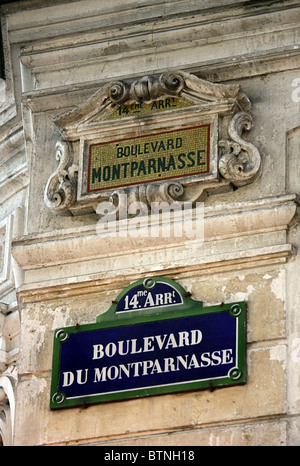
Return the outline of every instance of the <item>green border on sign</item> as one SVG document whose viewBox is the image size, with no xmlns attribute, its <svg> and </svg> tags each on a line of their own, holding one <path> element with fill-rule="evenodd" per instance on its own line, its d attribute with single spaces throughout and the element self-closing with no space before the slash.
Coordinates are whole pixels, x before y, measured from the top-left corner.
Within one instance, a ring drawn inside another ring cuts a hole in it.
<svg viewBox="0 0 300 466">
<path fill-rule="evenodd" d="M 55 409 L 79 406 L 95 403 L 114 401 L 146 396 L 172 393 L 234 385 L 246 383 L 246 302 L 237 302 L 204 307 L 201 301 L 195 301 L 179 284 L 172 280 L 160 277 L 152 277 L 138 280 L 123 290 L 106 313 L 98 316 L 95 323 L 68 327 L 56 329 L 54 333 L 51 389 L 50 404 L 50 409 Z M 216 379 L 155 387 L 136 389 L 115 393 L 108 393 L 68 399 L 65 398 L 63 393 L 58 392 L 60 358 L 61 343 L 67 339 L 69 334 L 101 329 L 133 325 L 143 323 L 173 319 L 229 311 L 232 317 L 238 319 L 238 347 L 237 351 L 238 357 L 238 367 L 233 368 L 227 376 Z M 118 302 L 130 291 L 135 287 L 142 285 L 147 286 L 147 281 L 167 283 L 173 287 L 181 294 L 183 304 L 171 305 L 158 308 L 121 312 L 116 313 Z"/>
</svg>

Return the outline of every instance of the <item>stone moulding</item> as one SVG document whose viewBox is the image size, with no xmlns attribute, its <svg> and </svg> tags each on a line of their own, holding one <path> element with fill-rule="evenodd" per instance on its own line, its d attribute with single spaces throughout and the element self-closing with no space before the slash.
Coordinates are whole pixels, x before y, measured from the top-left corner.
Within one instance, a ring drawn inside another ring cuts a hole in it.
<svg viewBox="0 0 300 466">
<path fill-rule="evenodd" d="M 146 76 L 133 82 L 121 81 L 115 81 L 104 86 L 91 96 L 86 102 L 70 111 L 58 116 L 54 119 L 54 123 L 58 126 L 65 137 L 70 140 L 77 138 L 81 127 L 89 122 L 94 121 L 95 115 L 99 119 L 104 117 L 117 105 L 136 102 L 150 102 L 154 100 L 171 96 L 176 96 L 192 104 L 199 104 L 203 106 L 212 105 L 217 106 L 238 104 L 240 108 L 245 111 L 250 111 L 251 107 L 250 101 L 239 85 L 218 84 L 207 81 L 182 71 L 166 72 L 158 76 Z"/>
<path fill-rule="evenodd" d="M 44 198 L 46 204 L 53 213 L 60 214 L 72 213 L 76 214 L 90 209 L 92 212 L 99 201 L 108 200 L 119 210 L 118 201 L 121 192 L 128 195 L 129 202 L 138 201 L 146 202 L 148 208 L 153 201 L 181 202 L 201 200 L 207 191 L 216 191 L 233 186 L 239 187 L 253 182 L 260 172 L 261 160 L 259 152 L 253 144 L 243 139 L 243 131 L 251 129 L 252 119 L 250 114 L 251 102 L 238 84 L 216 84 L 182 71 L 173 71 L 154 76 L 147 76 L 131 81 L 116 81 L 105 85 L 79 106 L 54 118 L 54 122 L 59 129 L 63 138 L 56 145 L 56 156 L 59 161 L 58 168 L 50 177 L 46 186 Z M 158 130 L 184 127 L 187 123 L 196 124 L 208 120 L 213 123 L 213 145 L 210 172 L 206 177 L 194 175 L 186 178 L 155 182 L 151 182 L 119 189 L 110 189 L 103 193 L 87 193 L 83 180 L 86 173 L 87 145 L 101 141 L 108 141 L 116 137 L 139 134 L 146 129 L 154 132 Z M 105 120 L 120 105 L 143 102 L 147 103 L 168 97 L 175 97 L 191 105 L 186 108 L 166 111 L 155 115 L 144 115 L 138 118 L 130 116 L 117 120 Z"/>
<path fill-rule="evenodd" d="M 174 224 L 172 219 L 170 238 L 159 234 L 159 221 L 153 226 L 158 235 L 151 235 L 147 222 L 141 227 L 139 236 L 134 235 L 135 225 L 123 219 L 116 222 L 116 233 L 99 235 L 96 225 L 88 225 L 73 229 L 65 229 L 24 237 L 14 241 L 12 245 L 12 255 L 14 259 L 14 270 L 19 299 L 22 304 L 84 294 L 124 286 L 124 280 L 133 281 L 143 276 L 148 276 L 150 270 L 152 276 L 199 276 L 229 273 L 282 264 L 292 259 L 297 252 L 292 245 L 287 242 L 287 231 L 299 222 L 299 198 L 294 194 L 249 201 L 238 202 L 226 205 L 226 209 L 221 205 L 204 208 L 203 241 L 190 250 L 187 246 L 184 235 L 180 237 L 175 235 Z M 250 240 L 252 247 L 248 249 Z"/>
<path fill-rule="evenodd" d="M 99 235 L 96 226 L 86 226 L 79 229 L 68 231 L 60 230 L 53 233 L 45 233 L 31 237 L 25 237 L 13 242 L 12 255 L 22 270 L 41 269 L 54 266 L 59 266 L 102 259 L 106 260 L 109 256 L 113 257 L 132 255 L 132 251 L 160 250 L 165 251 L 167 247 L 171 248 L 185 246 L 185 237 L 177 237 L 171 234 L 169 238 L 148 235 L 146 243 L 144 234 L 137 237 L 130 234 L 127 221 L 120 220 L 118 232 L 128 231 L 126 243 L 122 235 Z M 215 241 L 220 243 L 229 239 L 236 241 L 246 237 L 263 234 L 267 235 L 273 232 L 283 232 L 284 234 L 280 241 L 286 240 L 286 230 L 292 227 L 299 218 L 299 201 L 296 195 L 286 195 L 253 201 L 249 201 L 227 204 L 225 211 L 222 206 L 206 207 L 204 214 L 204 242 L 199 252 L 203 261 L 210 260 L 211 251 L 209 247 L 205 258 L 205 246 Z M 240 253 L 238 248 L 234 253 L 238 258 Z M 147 222 L 143 228 L 148 229 Z M 271 236 L 270 245 L 273 241 Z"/>
</svg>

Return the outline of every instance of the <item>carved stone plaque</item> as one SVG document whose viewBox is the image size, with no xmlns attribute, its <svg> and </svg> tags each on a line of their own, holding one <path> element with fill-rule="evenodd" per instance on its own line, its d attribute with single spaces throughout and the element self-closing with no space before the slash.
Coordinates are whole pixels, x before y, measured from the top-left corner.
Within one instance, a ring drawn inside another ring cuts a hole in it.
<svg viewBox="0 0 300 466">
<path fill-rule="evenodd" d="M 55 118 L 54 122 L 60 129 L 63 139 L 57 143 L 57 154 L 60 164 L 56 172 L 50 177 L 45 190 L 45 203 L 52 211 L 58 213 L 77 213 L 94 208 L 97 202 L 119 198 L 121 193 L 127 193 L 128 202 L 141 200 L 149 206 L 153 201 L 198 201 L 205 192 L 217 192 L 221 188 L 233 186 L 239 187 L 252 182 L 259 173 L 261 163 L 260 154 L 254 145 L 243 138 L 243 132 L 251 129 L 252 120 L 249 112 L 251 104 L 239 85 L 214 84 L 182 71 L 164 73 L 159 76 L 149 76 L 130 82 L 126 81 L 114 82 L 102 87 L 85 102 L 72 110 Z"/>
</svg>

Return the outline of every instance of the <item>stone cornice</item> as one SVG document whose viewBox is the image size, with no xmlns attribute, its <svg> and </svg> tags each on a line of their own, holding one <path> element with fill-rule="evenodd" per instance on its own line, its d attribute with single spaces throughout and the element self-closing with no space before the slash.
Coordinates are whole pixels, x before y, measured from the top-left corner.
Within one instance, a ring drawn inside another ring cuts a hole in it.
<svg viewBox="0 0 300 466">
<path fill-rule="evenodd" d="M 203 1 L 201 11 L 197 1 L 190 5 L 189 14 L 185 16 L 182 2 L 174 2 L 167 15 L 162 17 L 160 7 L 152 5 L 138 10 L 135 23 L 130 23 L 123 27 L 120 21 L 126 22 L 126 13 L 132 15 L 128 4 L 119 16 L 108 9 L 104 14 L 96 10 L 91 14 L 80 15 L 81 29 L 76 38 L 74 47 L 73 25 L 81 11 L 78 4 L 73 16 L 62 5 L 60 21 L 55 22 L 55 16 L 48 16 L 49 24 L 45 19 L 37 24 L 34 15 L 26 17 L 21 13 L 11 17 L 10 32 L 11 43 L 21 43 L 23 47 L 21 58 L 22 65 L 32 77 L 24 87 L 24 91 L 52 91 L 60 85 L 53 80 L 54 70 L 64 77 L 61 82 L 70 82 L 74 88 L 79 81 L 89 86 L 95 78 L 101 76 L 103 82 L 124 77 L 129 77 L 130 69 L 134 69 L 134 76 L 141 76 L 154 69 L 149 64 L 155 55 L 155 72 L 162 72 L 173 67 L 197 73 L 199 69 L 206 70 L 214 80 L 239 79 L 253 73 L 261 74 L 295 66 L 295 54 L 298 46 L 296 39 L 300 24 L 295 20 L 299 6 L 297 2 L 292 1 L 280 6 L 280 2 L 253 7 L 236 2 L 228 2 L 226 11 L 218 2 L 206 9 Z M 26 44 L 28 40 L 28 27 L 31 27 L 30 43 Z M 72 82 L 73 74 L 77 76 L 76 82 Z M 64 37 L 59 33 L 64 27 Z M 228 74 L 226 79 L 224 72 L 224 68 Z M 245 42 L 245 30 L 248 36 Z M 122 69 L 123 63 L 127 70 Z"/>
<path fill-rule="evenodd" d="M 151 276 L 165 276 L 177 279 L 187 277 L 212 276 L 216 274 L 224 274 L 232 272 L 233 270 L 237 272 L 252 269 L 256 270 L 260 267 L 269 267 L 280 264 L 284 264 L 295 255 L 295 250 L 290 244 L 274 246 L 263 248 L 256 248 L 249 251 L 244 250 L 239 252 L 239 254 L 233 253 L 211 255 L 198 263 L 187 266 L 180 264 L 176 266 L 164 268 L 159 267 L 151 267 Z M 36 283 L 27 283 L 19 287 L 18 292 L 18 297 L 21 305 L 34 302 L 42 302 L 53 299 L 80 296 L 87 294 L 113 290 L 126 286 L 138 279 L 149 276 L 149 271 L 146 272 L 140 268 L 133 268 L 131 267 L 121 273 L 105 275 L 101 277 L 97 274 L 92 275 L 87 279 L 80 280 L 76 279 L 69 279 L 43 280 Z"/>
<path fill-rule="evenodd" d="M 153 238 L 118 238 L 100 237 L 92 227 L 26 237 L 13 243 L 12 253 L 17 265 L 19 280 L 17 284 L 20 292 L 43 288 L 62 289 L 81 288 L 80 282 L 84 282 L 83 287 L 92 286 L 95 280 L 98 284 L 124 277 L 125 269 L 128 276 L 144 272 L 133 267 L 133 262 L 139 258 L 140 251 L 143 251 L 143 263 L 150 261 L 148 265 L 154 273 L 184 273 L 187 256 L 190 263 L 189 270 L 201 270 L 204 274 L 227 271 L 231 268 L 255 267 L 268 264 L 284 262 L 293 255 L 293 247 L 286 243 L 286 231 L 297 220 L 298 199 L 293 195 L 283 196 L 253 201 L 230 204 L 224 209 L 210 207 L 205 210 L 204 225 L 204 242 L 197 248 L 187 249 L 184 239 L 172 236 L 168 238 L 157 237 Z M 249 237 L 253 238 L 253 249 L 248 250 Z M 85 271 L 85 278 L 80 278 L 82 266 Z M 76 263 L 76 278 L 74 275 L 74 267 Z M 177 260 L 172 254 L 176 250 Z M 276 235 L 276 245 L 272 244 Z M 171 260 L 170 265 L 165 264 Z"/>
<path fill-rule="evenodd" d="M 68 140 L 75 140 L 86 134 L 90 125 L 94 131 L 94 123 L 104 118 L 116 105 L 129 104 L 133 102 L 150 102 L 161 98 L 163 99 L 170 96 L 177 97 L 193 105 L 199 105 L 198 111 L 199 115 L 203 106 L 203 113 L 218 112 L 219 107 L 225 112 L 237 105 L 240 110 L 247 111 L 251 110 L 251 103 L 239 84 L 217 84 L 201 79 L 194 75 L 181 71 L 170 71 L 159 75 L 146 76 L 130 81 L 114 81 L 102 87 L 90 97 L 87 101 L 71 110 L 55 117 L 54 122 L 59 128 L 64 137 Z M 114 123 L 108 122 L 109 127 Z"/>
</svg>

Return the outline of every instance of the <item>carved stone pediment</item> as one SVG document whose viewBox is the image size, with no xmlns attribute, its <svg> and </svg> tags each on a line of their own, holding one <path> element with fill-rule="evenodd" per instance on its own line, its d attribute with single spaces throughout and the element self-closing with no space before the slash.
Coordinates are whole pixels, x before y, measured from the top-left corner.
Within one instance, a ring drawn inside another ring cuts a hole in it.
<svg viewBox="0 0 300 466">
<path fill-rule="evenodd" d="M 57 170 L 50 176 L 45 191 L 45 204 L 55 213 L 77 213 L 94 209 L 102 200 L 110 200 L 119 207 L 118 202 L 121 193 L 127 193 L 127 202 L 142 201 L 148 206 L 154 201 L 199 201 L 207 191 L 217 192 L 221 189 L 248 184 L 256 178 L 260 169 L 260 154 L 254 145 L 243 139 L 243 131 L 250 130 L 252 122 L 250 113 L 251 103 L 239 85 L 228 85 L 211 83 L 185 72 L 165 72 L 158 76 L 148 76 L 132 81 L 116 81 L 102 87 L 81 105 L 53 119 L 63 137 L 57 142 L 56 155 L 59 162 Z M 153 153 L 161 148 L 169 158 L 164 157 L 156 167 Z M 152 167 L 152 173 L 146 173 L 143 156 L 147 157 L 148 165 Z M 202 149 L 196 150 L 197 138 L 201 139 Z M 178 162 L 175 167 L 174 156 Z"/>
</svg>

